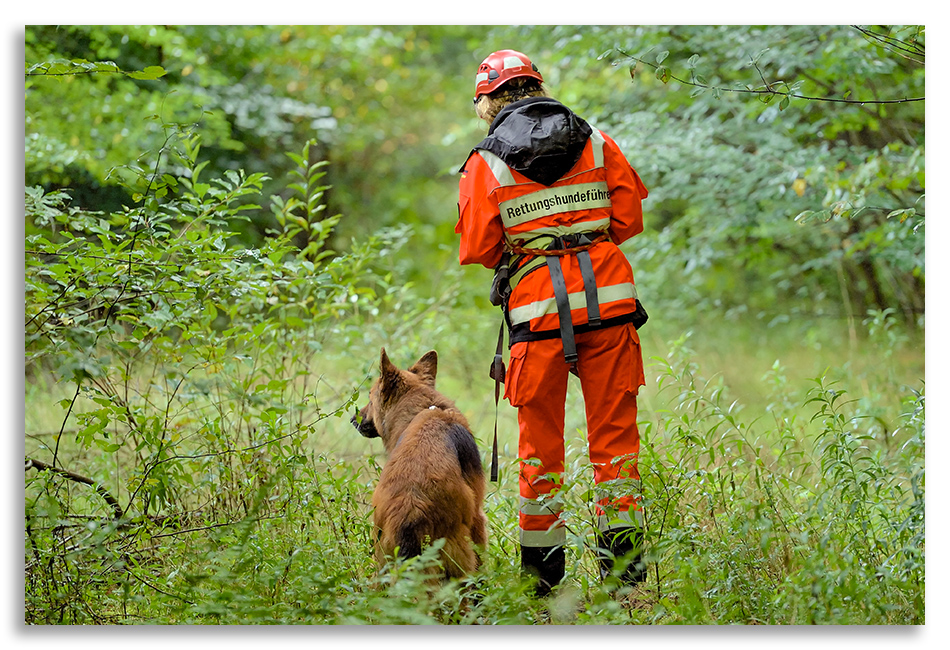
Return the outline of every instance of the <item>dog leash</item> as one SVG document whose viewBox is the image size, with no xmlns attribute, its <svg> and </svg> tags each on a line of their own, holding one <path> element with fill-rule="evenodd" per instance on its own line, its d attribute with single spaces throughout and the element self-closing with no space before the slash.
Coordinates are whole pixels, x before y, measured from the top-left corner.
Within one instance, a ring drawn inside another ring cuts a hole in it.
<svg viewBox="0 0 950 650">
<path fill-rule="evenodd" d="M 494 431 L 492 446 L 492 456 L 490 474 L 490 482 L 498 482 L 498 451 L 497 438 L 498 416 L 498 408 L 500 397 L 500 387 L 505 379 L 505 367 L 503 359 L 503 347 L 505 323 L 503 319 L 500 326 L 496 352 L 490 370 L 490 376 L 495 382 L 494 396 L 495 406 Z"/>
</svg>

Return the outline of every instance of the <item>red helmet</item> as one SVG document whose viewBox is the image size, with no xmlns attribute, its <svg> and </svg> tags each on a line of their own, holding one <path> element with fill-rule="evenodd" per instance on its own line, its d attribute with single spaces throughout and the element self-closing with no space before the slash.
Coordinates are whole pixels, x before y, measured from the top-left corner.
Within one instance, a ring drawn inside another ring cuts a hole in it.
<svg viewBox="0 0 950 650">
<path fill-rule="evenodd" d="M 479 66 L 476 76 L 476 89 L 475 98 L 493 91 L 506 82 L 516 77 L 530 77 L 542 82 L 543 78 L 536 67 L 525 54 L 512 50 L 502 50 L 491 53 Z"/>
</svg>

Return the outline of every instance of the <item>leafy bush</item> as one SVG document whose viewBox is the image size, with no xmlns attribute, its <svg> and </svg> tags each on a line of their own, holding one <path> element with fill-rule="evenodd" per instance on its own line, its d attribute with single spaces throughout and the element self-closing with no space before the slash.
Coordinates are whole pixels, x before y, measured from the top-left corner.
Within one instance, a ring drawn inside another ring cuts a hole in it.
<svg viewBox="0 0 950 650">
<path fill-rule="evenodd" d="M 305 442 L 324 418 L 345 415 L 357 396 L 358 386 L 323 400 L 313 374 L 328 339 L 340 335 L 360 312 L 377 310 L 386 300 L 383 277 L 374 271 L 382 250 L 400 245 L 400 233 L 381 230 L 339 256 L 325 247 L 338 216 L 324 217 L 320 203 L 322 164 L 309 162 L 309 145 L 292 157 L 298 165 L 290 199 L 273 198 L 272 208 L 281 227 L 254 250 L 229 244 L 249 205 L 242 201 L 260 191 L 262 175 L 234 172 L 203 182 L 197 137 L 175 132 L 160 152 L 151 170 L 139 169 L 138 206 L 107 215 L 70 208 L 67 193 L 28 188 L 25 199 L 32 232 L 26 239 L 26 365 L 28 376 L 69 393 L 60 400 L 64 415 L 58 432 L 38 446 L 27 485 L 28 621 L 83 622 L 101 620 L 75 597 L 90 586 L 84 565 L 90 552 L 113 569 L 129 566 L 126 552 L 114 548 L 115 539 L 153 535 L 155 526 L 210 526 L 276 515 L 301 502 L 317 466 Z M 109 501 L 82 487 L 63 469 L 75 458 L 87 458 L 82 477 Z M 179 178 L 161 171 L 169 158 L 191 171 Z M 79 535 L 81 552 L 65 542 Z"/>
</svg>

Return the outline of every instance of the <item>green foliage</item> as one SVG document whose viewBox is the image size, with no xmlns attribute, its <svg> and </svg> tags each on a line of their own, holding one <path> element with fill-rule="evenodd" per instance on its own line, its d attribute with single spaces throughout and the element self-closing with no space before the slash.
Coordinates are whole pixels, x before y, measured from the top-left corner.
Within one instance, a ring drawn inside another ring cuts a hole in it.
<svg viewBox="0 0 950 650">
<path fill-rule="evenodd" d="M 767 323 L 788 313 L 772 306 L 787 295 L 805 310 L 854 320 L 869 309 L 897 308 L 910 326 L 923 316 L 924 109 L 924 52 L 925 30 L 918 26 L 800 26 L 556 26 L 552 27 L 316 26 L 30 27 L 26 39 L 28 69 L 37 71 L 59 65 L 98 66 L 99 74 L 27 76 L 27 183 L 52 191 L 70 186 L 75 204 L 96 209 L 128 202 L 112 169 L 161 144 L 163 122 L 200 122 L 208 173 L 242 169 L 280 180 L 297 166 L 283 154 L 309 139 L 315 160 L 329 160 L 324 198 L 329 214 L 347 214 L 330 243 L 339 247 L 366 230 L 409 224 L 414 227 L 412 280 L 433 284 L 431 269 L 452 264 L 455 170 L 484 130 L 468 107 L 472 70 L 494 44 L 517 45 L 537 61 L 553 94 L 616 138 L 649 187 L 645 234 L 627 246 L 645 294 L 682 318 L 697 305 L 726 314 L 754 314 Z M 255 212 L 239 236 L 251 248 L 276 224 L 270 212 Z M 111 66 L 130 72 L 160 66 L 167 74 L 149 81 L 111 73 Z M 261 196 L 287 195 L 288 186 L 265 180 Z M 650 295 L 650 286 L 681 286 L 677 296 Z M 91 117 L 90 125 L 75 116 L 74 106 Z"/>
<path fill-rule="evenodd" d="M 152 80 L 165 76 L 166 72 L 161 66 L 149 66 L 141 71 L 122 71 L 114 62 L 108 61 L 91 62 L 81 59 L 77 60 L 57 60 L 35 64 L 27 68 L 25 73 L 26 77 L 35 76 L 62 76 L 101 73 L 116 73 L 123 74 L 132 79 L 139 80 Z"/>
<path fill-rule="evenodd" d="M 765 376 L 773 397 L 767 416 L 753 419 L 722 383 L 704 380 L 685 336 L 654 367 L 663 406 L 641 422 L 641 485 L 611 485 L 614 490 L 641 492 L 647 520 L 649 577 L 643 588 L 611 594 L 600 583 L 592 551 L 592 474 L 581 432 L 570 441 L 563 490 L 568 530 L 568 585 L 550 602 L 535 601 L 518 575 L 516 485 L 504 462 L 501 485 L 486 498 L 491 540 L 479 573 L 466 581 L 436 587 L 425 581 L 439 543 L 418 559 L 392 564 L 376 572 L 368 502 L 380 468 L 371 457 L 369 463 L 303 448 L 292 459 L 268 451 L 269 476 L 248 493 L 246 509 L 229 518 L 222 511 L 205 508 L 116 525 L 99 518 L 77 527 L 76 511 L 96 506 L 94 497 L 62 486 L 45 493 L 35 481 L 27 489 L 38 496 L 28 502 L 28 614 L 37 622 L 129 622 L 189 624 L 619 624 L 923 624 L 924 562 L 924 396 L 884 379 L 874 384 L 872 396 L 903 393 L 900 408 L 872 419 L 825 373 L 815 378 L 800 401 L 780 364 Z M 70 553 L 56 552 L 66 531 L 72 531 Z M 49 558 L 56 572 L 46 572 L 37 557 Z M 59 520 L 59 529 L 39 524 Z"/>
<path fill-rule="evenodd" d="M 143 180 L 139 206 L 108 215 L 70 207 L 66 192 L 47 194 L 35 186 L 26 192 L 27 215 L 33 233 L 26 240 L 26 369 L 29 376 L 76 388 L 70 397 L 59 401 L 65 415 L 52 443 L 40 445 L 57 467 L 67 457 L 90 454 L 96 459 L 87 472 L 117 472 L 116 496 L 123 505 L 122 519 L 90 528 L 97 549 L 109 531 L 144 530 L 171 519 L 215 523 L 274 515 L 300 499 L 309 464 L 304 442 L 322 419 L 345 416 L 357 394 L 352 391 L 327 404 L 317 397 L 311 372 L 328 336 L 360 309 L 376 308 L 376 294 L 366 284 L 382 247 L 393 244 L 386 231 L 341 256 L 323 248 L 334 222 L 322 218 L 312 166 L 305 185 L 291 185 L 301 196 L 281 204 L 283 227 L 256 249 L 236 248 L 228 242 L 252 205 L 240 201 L 261 191 L 262 175 L 231 172 L 204 182 L 196 136 L 170 140 L 157 157 L 172 156 L 190 172 L 179 178 L 156 172 Z M 94 613 L 66 604 L 88 585 L 83 572 L 57 550 L 62 535 L 75 527 L 73 517 L 100 519 L 105 504 L 95 498 L 74 502 L 75 491 L 61 475 L 42 471 L 27 481 L 27 520 L 44 522 L 31 536 L 30 584 L 45 584 L 44 608 L 27 616 L 38 622 L 102 622 Z M 292 241 L 306 231 L 308 243 L 300 249 Z M 62 591 L 58 570 L 73 581 Z"/>
<path fill-rule="evenodd" d="M 806 313 L 856 319 L 869 309 L 897 308 L 911 326 L 923 315 L 924 105 L 923 27 L 806 26 L 558 27 L 541 33 L 528 28 L 499 28 L 505 38 L 536 54 L 554 93 L 617 140 L 651 192 L 645 204 L 646 233 L 626 245 L 644 297 L 660 302 L 669 315 L 689 320 L 697 308 L 730 316 L 751 314 L 767 322 Z M 676 294 L 646 292 L 673 284 Z"/>
</svg>

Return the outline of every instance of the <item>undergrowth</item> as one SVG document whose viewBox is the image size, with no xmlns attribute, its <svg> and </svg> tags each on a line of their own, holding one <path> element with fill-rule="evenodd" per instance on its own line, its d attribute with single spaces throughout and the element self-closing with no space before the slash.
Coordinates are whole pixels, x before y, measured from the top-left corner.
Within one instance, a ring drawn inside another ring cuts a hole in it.
<svg viewBox="0 0 950 650">
<path fill-rule="evenodd" d="M 53 475 L 29 487 L 27 570 L 27 616 L 28 622 L 206 624 L 609 624 L 922 624 L 924 620 L 924 395 L 908 390 L 902 412 L 886 425 L 861 413 L 842 385 L 826 376 L 814 378 L 805 403 L 782 405 L 780 380 L 769 420 L 745 421 L 741 404 L 728 402 L 724 385 L 701 379 L 684 340 L 666 358 L 654 360 L 668 407 L 642 422 L 641 491 L 647 519 L 649 578 L 638 590 L 610 594 L 599 581 L 592 554 L 591 471 L 583 444 L 569 445 L 563 492 L 569 536 L 567 580 L 550 602 L 536 601 L 519 577 L 515 486 L 504 480 L 485 499 L 491 538 L 478 574 L 465 581 L 434 588 L 426 583 L 424 568 L 435 562 L 437 544 L 419 558 L 377 569 L 371 558 L 373 536 L 368 504 L 380 467 L 376 461 L 335 460 L 332 454 L 300 449 L 297 455 L 268 455 L 270 478 L 256 486 L 246 512 L 229 520 L 208 509 L 173 516 L 112 522 L 103 518 L 94 494 Z M 93 512 L 79 523 L 66 509 Z M 40 509 L 58 503 L 60 512 Z"/>
<path fill-rule="evenodd" d="M 71 209 L 68 194 L 28 189 L 26 349 L 27 417 L 24 541 L 25 623 L 34 624 L 513 624 L 561 623 L 920 624 L 924 623 L 924 387 L 897 385 L 883 362 L 875 372 L 830 367 L 801 387 L 778 362 L 761 378 L 768 400 L 753 410 L 731 396 L 723 378 L 706 379 L 685 334 L 647 369 L 655 392 L 641 403 L 640 483 L 618 482 L 609 489 L 639 491 L 646 515 L 649 577 L 639 588 L 611 593 L 601 584 L 592 553 L 592 476 L 582 435 L 570 436 L 563 490 L 568 537 L 568 576 L 552 601 L 537 601 L 519 575 L 515 462 L 503 448 L 502 479 L 486 497 L 490 541 L 477 574 L 462 582 L 433 587 L 423 579 L 437 552 L 438 540 L 420 558 L 377 569 L 372 560 L 371 493 L 380 471 L 379 449 L 359 456 L 339 451 L 360 438 L 346 420 L 371 378 L 380 343 L 396 340 L 394 355 L 419 356 L 423 345 L 453 350 L 472 347 L 481 329 L 459 316 L 472 310 L 459 273 L 445 272 L 440 295 L 422 297 L 404 281 L 396 254 L 412 234 L 406 228 L 373 232 L 342 255 L 328 249 L 328 237 L 339 217 L 321 214 L 321 163 L 311 163 L 308 146 L 292 157 L 298 166 L 289 198 L 274 197 L 271 207 L 280 226 L 259 250 L 233 249 L 228 239 L 241 224 L 242 198 L 260 191 L 262 177 L 235 173 L 203 183 L 196 138 L 169 141 L 152 168 L 140 170 L 139 206 L 111 216 Z M 885 362 L 905 344 L 892 314 L 878 311 L 865 320 L 868 351 Z M 440 373 L 440 385 L 468 386 L 488 373 L 471 352 Z M 473 420 L 485 418 L 487 400 L 459 402 Z M 164 158 L 189 171 L 180 177 L 161 172 Z"/>
</svg>

